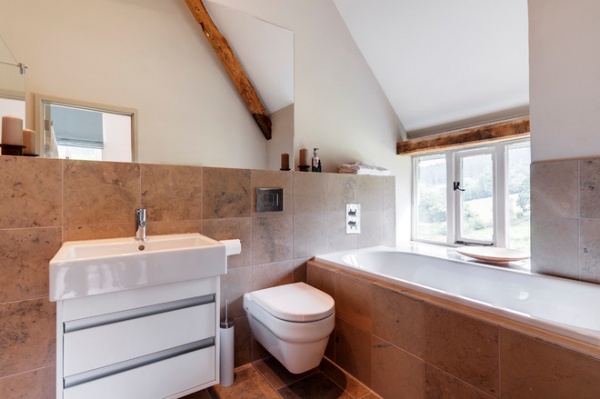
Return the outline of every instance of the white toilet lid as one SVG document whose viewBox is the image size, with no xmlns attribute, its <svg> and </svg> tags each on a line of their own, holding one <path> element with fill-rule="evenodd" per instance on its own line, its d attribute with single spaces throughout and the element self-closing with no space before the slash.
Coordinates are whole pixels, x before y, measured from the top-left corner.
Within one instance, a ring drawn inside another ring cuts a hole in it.
<svg viewBox="0 0 600 399">
<path fill-rule="evenodd" d="M 315 288 L 304 283 L 294 283 L 260 290 L 250 293 L 250 299 L 274 316 L 282 320 L 302 322 L 321 320 L 332 314 L 334 309 L 334 301 L 332 297 L 325 293 Z"/>
</svg>

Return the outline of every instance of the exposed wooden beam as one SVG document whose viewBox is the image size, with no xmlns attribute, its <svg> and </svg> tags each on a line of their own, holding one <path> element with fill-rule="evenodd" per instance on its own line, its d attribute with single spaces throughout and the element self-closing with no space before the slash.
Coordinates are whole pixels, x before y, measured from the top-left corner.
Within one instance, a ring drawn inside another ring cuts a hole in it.
<svg viewBox="0 0 600 399">
<path fill-rule="evenodd" d="M 530 124 L 529 117 L 523 117 L 506 121 L 470 128 L 463 129 L 419 138 L 397 143 L 397 154 L 404 155 L 422 152 L 431 152 L 460 146 L 481 144 L 481 142 L 506 140 L 529 136 L 530 130 Z"/>
<path fill-rule="evenodd" d="M 248 78 L 239 61 L 225 38 L 218 29 L 204 6 L 202 0 L 185 0 L 194 17 L 201 27 L 211 46 L 225 68 L 236 88 L 247 105 L 254 119 L 268 141 L 272 136 L 272 126 L 270 118 L 256 91 Z"/>
</svg>

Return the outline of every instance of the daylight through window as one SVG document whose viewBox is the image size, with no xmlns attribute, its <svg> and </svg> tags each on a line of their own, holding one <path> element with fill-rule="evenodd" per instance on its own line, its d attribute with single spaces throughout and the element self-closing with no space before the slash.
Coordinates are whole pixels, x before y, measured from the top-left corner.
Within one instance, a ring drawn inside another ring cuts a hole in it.
<svg viewBox="0 0 600 399">
<path fill-rule="evenodd" d="M 529 140 L 502 142 L 474 148 L 451 150 L 429 155 L 413 157 L 413 224 L 412 235 L 414 240 L 438 243 L 463 245 L 467 244 L 492 245 L 530 251 L 529 220 L 530 215 L 529 198 L 529 171 L 531 161 Z"/>
</svg>

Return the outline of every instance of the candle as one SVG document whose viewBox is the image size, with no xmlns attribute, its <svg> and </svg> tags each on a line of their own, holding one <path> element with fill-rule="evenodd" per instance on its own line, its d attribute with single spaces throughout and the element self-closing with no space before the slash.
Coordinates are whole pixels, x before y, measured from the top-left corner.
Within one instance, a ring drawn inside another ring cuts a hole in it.
<svg viewBox="0 0 600 399">
<path fill-rule="evenodd" d="M 23 149 L 24 154 L 36 155 L 38 154 L 37 149 L 37 135 L 35 131 L 28 129 L 23 129 L 23 145 L 25 146 L 24 151 Z"/>
<path fill-rule="evenodd" d="M 308 150 L 304 148 L 300 150 L 299 165 L 303 166 L 308 165 Z"/>
<path fill-rule="evenodd" d="M 282 153 L 281 156 L 281 170 L 289 170 L 289 154 L 287 153 Z"/>
<path fill-rule="evenodd" d="M 23 144 L 23 121 L 22 119 L 10 116 L 3 116 L 2 119 L 2 144 L 15 145 L 19 146 Z"/>
</svg>

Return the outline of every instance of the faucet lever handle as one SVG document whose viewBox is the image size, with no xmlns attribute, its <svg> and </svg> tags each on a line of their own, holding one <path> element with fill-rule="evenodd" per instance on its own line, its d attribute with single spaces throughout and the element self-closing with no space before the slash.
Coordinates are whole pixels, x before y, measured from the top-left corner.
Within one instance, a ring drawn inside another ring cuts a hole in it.
<svg viewBox="0 0 600 399">
<path fill-rule="evenodd" d="M 141 209 L 136 209 L 136 221 L 137 223 L 146 222 L 146 209 L 144 208 L 139 208 Z"/>
</svg>

